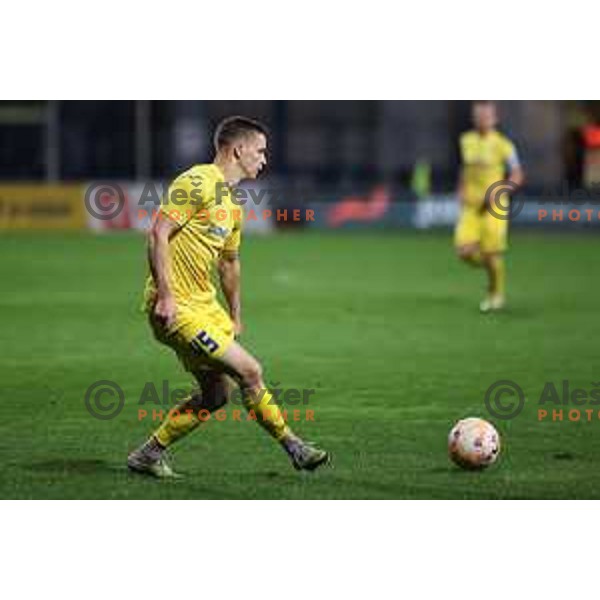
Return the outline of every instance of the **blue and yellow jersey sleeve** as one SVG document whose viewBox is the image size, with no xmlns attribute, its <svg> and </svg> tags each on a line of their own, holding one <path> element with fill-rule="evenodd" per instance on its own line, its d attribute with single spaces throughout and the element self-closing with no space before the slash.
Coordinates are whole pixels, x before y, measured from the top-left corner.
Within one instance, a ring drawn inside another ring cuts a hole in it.
<svg viewBox="0 0 600 600">
<path fill-rule="evenodd" d="M 225 241 L 223 249 L 223 254 L 238 254 L 241 243 L 241 238 L 243 226 L 243 212 L 241 208 L 233 212 L 236 216 L 231 232 Z"/>
<path fill-rule="evenodd" d="M 214 201 L 216 180 L 213 171 L 206 165 L 198 165 L 181 174 L 169 185 L 166 195 L 162 200 L 160 209 L 161 215 L 176 223 L 181 227 L 197 216 L 198 212 L 203 209 L 207 209 Z"/>
</svg>

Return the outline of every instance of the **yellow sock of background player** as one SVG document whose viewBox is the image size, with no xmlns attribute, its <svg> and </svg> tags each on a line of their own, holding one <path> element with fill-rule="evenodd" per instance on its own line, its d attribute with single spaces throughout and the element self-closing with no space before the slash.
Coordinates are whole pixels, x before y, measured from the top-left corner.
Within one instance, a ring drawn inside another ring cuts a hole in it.
<svg viewBox="0 0 600 600">
<path fill-rule="evenodd" d="M 503 256 L 499 255 L 487 255 L 484 261 L 489 283 L 488 294 L 491 297 L 503 297 L 505 292 L 505 265 Z"/>
<path fill-rule="evenodd" d="M 491 262 L 491 279 L 490 292 L 494 295 L 501 296 L 505 296 L 505 279 L 506 274 L 504 257 L 500 256 L 496 256 Z"/>
</svg>

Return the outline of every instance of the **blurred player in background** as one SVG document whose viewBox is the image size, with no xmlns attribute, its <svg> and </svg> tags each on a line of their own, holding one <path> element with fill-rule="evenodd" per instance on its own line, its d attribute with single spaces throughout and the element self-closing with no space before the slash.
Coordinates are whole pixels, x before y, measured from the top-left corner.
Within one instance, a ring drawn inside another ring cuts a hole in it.
<svg viewBox="0 0 600 600">
<path fill-rule="evenodd" d="M 212 413 L 226 404 L 229 388 L 229 376 L 239 384 L 246 408 L 255 412 L 256 419 L 273 438 L 280 443 L 297 469 L 312 470 L 328 461 L 328 453 L 304 441 L 292 432 L 265 385 L 260 364 L 235 338 L 241 332 L 240 273 L 241 208 L 232 202 L 231 189 L 243 179 L 255 179 L 266 163 L 267 131 L 261 123 L 242 117 L 230 117 L 219 124 L 214 137 L 216 156 L 212 164 L 195 165 L 175 179 L 149 233 L 148 253 L 151 273 L 146 284 L 146 309 L 156 339 L 172 348 L 186 369 L 191 372 L 199 384 L 201 392 L 192 394 L 177 406 L 180 418 L 165 420 L 143 445 L 128 455 L 128 467 L 134 471 L 159 477 L 170 477 L 175 475 L 165 459 L 165 449 L 200 426 L 202 414 Z M 228 306 L 227 312 L 219 303 L 210 277 L 216 265 L 222 290 Z"/>
<path fill-rule="evenodd" d="M 459 258 L 473 266 L 485 268 L 488 280 L 487 295 L 479 306 L 483 313 L 502 309 L 505 304 L 505 270 L 504 253 L 507 247 L 508 218 L 509 214 L 508 207 L 509 200 L 507 188 L 514 190 L 522 184 L 524 176 L 515 147 L 507 137 L 496 129 L 498 120 L 496 104 L 487 100 L 473 103 L 473 115 L 474 129 L 463 134 L 460 139 L 461 170 L 457 195 L 461 204 L 460 215 L 455 231 L 455 246 Z M 493 186 L 506 179 L 511 183 L 504 186 Z M 492 210 L 486 204 L 491 204 Z"/>
</svg>

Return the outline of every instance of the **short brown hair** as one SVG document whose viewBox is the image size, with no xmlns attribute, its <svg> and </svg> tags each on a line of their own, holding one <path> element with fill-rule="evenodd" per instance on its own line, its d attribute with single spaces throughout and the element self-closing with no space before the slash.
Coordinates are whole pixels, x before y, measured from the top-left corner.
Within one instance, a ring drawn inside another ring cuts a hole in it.
<svg viewBox="0 0 600 600">
<path fill-rule="evenodd" d="M 266 126 L 257 120 L 241 116 L 232 116 L 224 119 L 219 123 L 215 131 L 214 138 L 214 146 L 218 150 L 233 143 L 239 138 L 251 133 L 257 133 L 262 134 L 268 137 L 268 130 Z"/>
</svg>

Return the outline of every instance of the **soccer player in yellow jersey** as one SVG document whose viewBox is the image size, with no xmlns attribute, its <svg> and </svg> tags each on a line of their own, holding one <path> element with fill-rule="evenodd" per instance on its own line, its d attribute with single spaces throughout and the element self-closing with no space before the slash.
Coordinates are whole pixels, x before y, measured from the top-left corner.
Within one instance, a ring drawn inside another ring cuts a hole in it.
<svg viewBox="0 0 600 600">
<path fill-rule="evenodd" d="M 460 216 L 455 231 L 455 246 L 459 258 L 473 266 L 485 268 L 488 281 L 487 297 L 480 303 L 480 311 L 487 312 L 503 309 L 505 302 L 505 271 L 504 254 L 507 244 L 509 210 L 507 189 L 515 189 L 523 183 L 523 172 L 513 143 L 496 129 L 498 121 L 496 105 L 492 102 L 480 101 L 473 104 L 473 118 L 475 129 L 465 133 L 460 137 L 461 171 L 458 192 L 461 208 Z M 499 183 L 507 180 L 511 183 L 504 185 Z"/>
<path fill-rule="evenodd" d="M 150 323 L 156 339 L 172 348 L 184 366 L 197 380 L 201 392 L 192 394 L 177 406 L 178 418 L 166 418 L 143 445 L 128 455 L 128 467 L 134 471 L 159 477 L 170 477 L 175 475 L 165 459 L 165 449 L 195 429 L 204 420 L 201 416 L 221 408 L 227 401 L 230 377 L 240 386 L 245 407 L 255 413 L 256 419 L 273 438 L 280 443 L 297 469 L 313 470 L 329 460 L 326 452 L 304 441 L 292 432 L 264 383 L 260 363 L 235 339 L 242 329 L 240 294 L 240 264 L 239 251 L 242 223 L 241 208 L 231 201 L 231 191 L 241 179 L 255 179 L 266 163 L 267 131 L 259 122 L 242 117 L 231 117 L 219 123 L 214 138 L 216 156 L 213 163 L 193 166 L 174 180 L 149 233 L 148 255 L 151 273 L 146 285 L 145 301 Z M 218 303 L 211 276 L 215 266 L 218 272 L 227 310 Z"/>
</svg>

